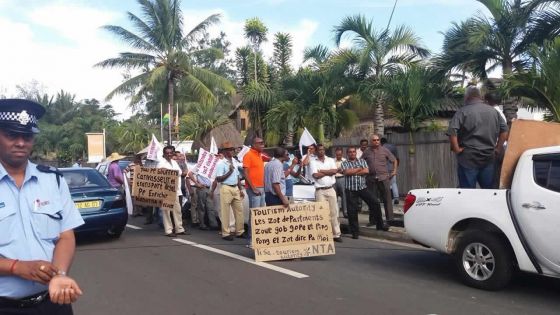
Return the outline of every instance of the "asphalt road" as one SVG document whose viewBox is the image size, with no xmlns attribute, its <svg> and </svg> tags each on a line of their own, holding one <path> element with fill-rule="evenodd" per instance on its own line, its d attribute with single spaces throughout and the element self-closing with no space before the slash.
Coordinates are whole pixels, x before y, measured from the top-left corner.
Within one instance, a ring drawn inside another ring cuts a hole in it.
<svg viewBox="0 0 560 315">
<path fill-rule="evenodd" d="M 143 229 L 127 229 L 120 239 L 83 239 L 79 242 L 72 272 L 84 291 L 84 295 L 74 306 L 75 314 L 135 314 L 333 314 L 559 314 L 560 280 L 521 275 L 505 290 L 498 292 L 486 292 L 463 286 L 454 275 L 451 260 L 445 256 L 430 250 L 367 239 L 354 240 L 346 237 L 343 243 L 336 243 L 336 255 L 277 262 L 262 266 L 251 263 L 252 251 L 244 246 L 244 240 L 237 239 L 233 242 L 222 241 L 216 231 L 193 231 L 192 235 L 178 237 L 182 242 L 165 237 L 154 225 L 142 226 L 142 219 L 130 219 L 129 223 Z M 273 271 L 268 266 L 285 268 Z"/>
</svg>

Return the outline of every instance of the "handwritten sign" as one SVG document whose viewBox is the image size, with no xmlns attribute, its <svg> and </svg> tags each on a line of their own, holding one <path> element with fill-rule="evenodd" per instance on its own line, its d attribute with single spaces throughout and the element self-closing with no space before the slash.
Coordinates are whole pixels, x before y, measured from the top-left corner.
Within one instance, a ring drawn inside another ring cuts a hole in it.
<svg viewBox="0 0 560 315">
<path fill-rule="evenodd" d="M 158 207 L 164 210 L 173 210 L 174 205 L 177 197 L 177 182 L 179 174 L 177 170 L 172 170 L 160 168 L 148 168 L 135 165 L 133 175 L 133 184 L 132 195 L 134 198 L 134 203 L 137 205 Z"/>
<path fill-rule="evenodd" d="M 219 163 L 219 158 L 215 155 L 201 148 L 199 154 L 197 163 L 195 167 L 194 172 L 201 176 L 202 176 L 211 180 L 214 180 L 216 172 L 216 168 L 218 161 Z"/>
<path fill-rule="evenodd" d="M 275 206 L 256 208 L 252 208 L 252 242 L 255 253 L 255 260 L 260 261 L 266 261 L 288 259 L 335 254 L 328 202 L 312 202 L 306 203 L 291 204 L 288 209 L 282 206 Z"/>
</svg>

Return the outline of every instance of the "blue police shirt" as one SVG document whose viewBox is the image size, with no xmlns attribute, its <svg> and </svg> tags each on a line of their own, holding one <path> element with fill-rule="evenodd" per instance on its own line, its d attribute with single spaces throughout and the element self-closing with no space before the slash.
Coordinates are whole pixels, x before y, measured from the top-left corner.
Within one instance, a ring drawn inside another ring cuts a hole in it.
<svg viewBox="0 0 560 315">
<path fill-rule="evenodd" d="M 221 176 L 222 176 L 228 173 L 231 164 L 230 161 L 225 158 L 224 157 L 217 165 L 216 177 Z M 232 173 L 226 180 L 222 182 L 222 184 L 231 185 L 237 185 L 239 180 L 240 173 L 237 167 L 234 167 L 234 169 Z"/>
<path fill-rule="evenodd" d="M 0 257 L 11 259 L 18 259 L 22 261 L 37 260 L 52 261 L 55 246 L 60 234 L 65 231 L 73 229 L 85 223 L 72 201 L 69 189 L 64 179 L 60 178 L 60 187 L 58 186 L 55 174 L 41 172 L 36 169 L 36 164 L 28 162 L 26 167 L 24 182 L 19 190 L 14 182 L 0 162 Z M 49 289 L 40 283 L 13 276 L 0 276 L 0 297 L 21 298 Z"/>
</svg>

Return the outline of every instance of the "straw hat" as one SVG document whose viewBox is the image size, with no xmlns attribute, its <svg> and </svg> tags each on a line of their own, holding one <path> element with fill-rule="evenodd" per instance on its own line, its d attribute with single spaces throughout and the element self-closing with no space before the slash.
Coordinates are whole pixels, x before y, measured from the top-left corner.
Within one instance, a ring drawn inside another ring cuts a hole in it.
<svg viewBox="0 0 560 315">
<path fill-rule="evenodd" d="M 235 148 L 231 143 L 226 141 L 227 142 L 223 142 L 220 148 L 222 150 L 224 150 L 235 149 Z"/>
<path fill-rule="evenodd" d="M 113 152 L 108 158 L 107 156 L 107 161 L 115 161 L 126 158 L 126 156 L 123 156 L 116 152 Z"/>
</svg>

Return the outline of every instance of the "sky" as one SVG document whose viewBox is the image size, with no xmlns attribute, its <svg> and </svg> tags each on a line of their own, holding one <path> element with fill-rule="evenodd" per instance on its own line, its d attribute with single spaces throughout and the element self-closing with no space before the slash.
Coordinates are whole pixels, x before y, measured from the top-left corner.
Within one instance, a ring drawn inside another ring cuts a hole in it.
<svg viewBox="0 0 560 315">
<path fill-rule="evenodd" d="M 94 68 L 94 64 L 131 49 L 100 27 L 104 25 L 118 25 L 134 31 L 126 17 L 126 11 L 141 15 L 138 3 L 133 0 L 0 0 L 0 95 L 12 97 L 17 95 L 16 86 L 37 86 L 43 91 L 52 95 L 61 90 L 74 94 L 78 100 L 95 98 L 104 101 L 108 93 L 121 83 L 123 78 L 121 70 Z M 265 56 L 272 56 L 272 35 L 277 32 L 289 32 L 293 39 L 294 67 L 301 65 L 304 48 L 321 44 L 334 48 L 333 29 L 346 16 L 360 14 L 372 20 L 376 29 L 384 29 L 387 25 L 394 1 L 386 0 L 182 0 L 181 7 L 185 20 L 185 28 L 188 30 L 213 13 L 221 13 L 221 23 L 211 29 L 211 34 L 216 35 L 221 31 L 225 32 L 234 49 L 248 44 L 242 33 L 245 19 L 259 17 L 269 29 L 269 41 L 262 46 Z M 482 5 L 474 0 L 399 0 L 390 26 L 407 25 L 422 39 L 422 43 L 434 53 L 440 52 L 444 32 L 450 27 L 452 22 L 460 22 L 475 14 L 484 13 Z M 127 100 L 122 97 L 116 97 L 108 101 L 120 115 L 121 119 L 131 115 Z"/>
</svg>

